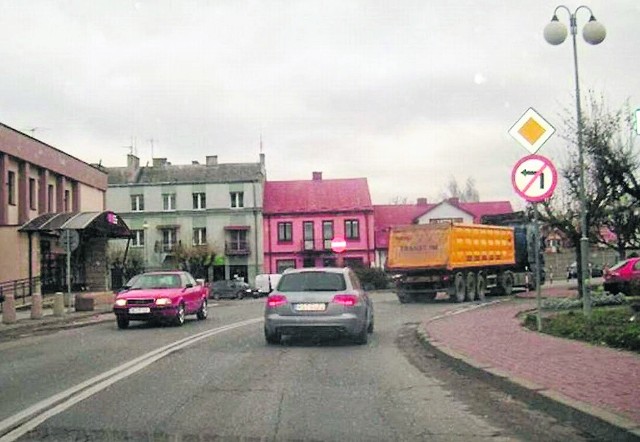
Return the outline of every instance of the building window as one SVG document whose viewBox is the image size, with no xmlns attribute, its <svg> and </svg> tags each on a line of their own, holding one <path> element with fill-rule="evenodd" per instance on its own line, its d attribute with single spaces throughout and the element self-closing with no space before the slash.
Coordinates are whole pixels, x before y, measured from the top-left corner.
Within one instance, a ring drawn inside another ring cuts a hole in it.
<svg viewBox="0 0 640 442">
<path fill-rule="evenodd" d="M 323 221 L 323 237 L 324 249 L 327 250 L 331 249 L 331 242 L 334 236 L 333 223 L 333 221 Z"/>
<path fill-rule="evenodd" d="M 311 221 L 305 221 L 303 224 L 304 247 L 304 250 L 314 250 L 314 223 Z"/>
<path fill-rule="evenodd" d="M 29 205 L 31 210 L 36 210 L 37 206 L 36 185 L 36 180 L 30 177 L 29 182 Z"/>
<path fill-rule="evenodd" d="M 176 241 L 176 229 L 162 229 L 162 252 L 170 252 L 175 249 Z"/>
<path fill-rule="evenodd" d="M 346 239 L 358 239 L 360 238 L 359 233 L 359 221 L 357 220 L 346 220 L 345 223 L 345 235 Z"/>
<path fill-rule="evenodd" d="M 234 208 L 240 208 L 244 207 L 244 192 L 230 192 L 231 207 Z"/>
<path fill-rule="evenodd" d="M 174 211 L 175 209 L 175 199 L 176 195 L 173 193 L 169 194 L 162 194 L 163 204 L 163 210 L 166 211 Z"/>
<path fill-rule="evenodd" d="M 14 171 L 8 171 L 8 180 L 7 184 L 8 198 L 8 204 L 12 205 L 16 205 L 16 197 L 15 193 L 16 185 L 16 176 Z"/>
<path fill-rule="evenodd" d="M 48 185 L 47 194 L 47 200 L 48 212 L 54 212 L 54 186 L 50 184 Z"/>
<path fill-rule="evenodd" d="M 242 252 L 249 252 L 249 245 L 247 241 L 247 232 L 244 230 L 233 230 L 229 231 L 230 239 L 227 243 L 226 248 L 226 252 L 236 254 Z"/>
<path fill-rule="evenodd" d="M 291 242 L 292 240 L 292 223 L 290 222 L 282 222 L 278 223 L 278 241 L 281 242 Z"/>
<path fill-rule="evenodd" d="M 131 230 L 132 237 L 131 244 L 132 247 L 143 247 L 144 245 L 144 230 Z"/>
<path fill-rule="evenodd" d="M 193 209 L 197 210 L 201 210 L 206 209 L 206 194 L 203 192 L 199 193 L 194 193 L 192 194 L 193 198 Z"/>
<path fill-rule="evenodd" d="M 276 261 L 277 273 L 282 273 L 287 269 L 292 268 L 296 268 L 296 262 L 297 261 L 288 259 L 286 260 L 278 260 Z"/>
<path fill-rule="evenodd" d="M 326 267 L 335 267 L 336 265 L 336 259 L 334 258 L 324 258 L 323 261 L 323 266 Z"/>
<path fill-rule="evenodd" d="M 193 244 L 194 246 L 205 245 L 207 241 L 206 240 L 206 228 L 202 227 L 198 228 L 194 228 L 193 231 Z"/>
<path fill-rule="evenodd" d="M 360 257 L 353 257 L 351 258 L 344 258 L 344 265 L 353 269 L 356 268 L 360 268 L 364 266 L 364 259 Z"/>
<path fill-rule="evenodd" d="M 429 221 L 430 224 L 449 223 L 463 223 L 463 218 L 431 218 Z"/>
<path fill-rule="evenodd" d="M 69 190 L 65 190 L 64 193 L 64 212 L 69 212 L 70 202 L 70 192 Z"/>
<path fill-rule="evenodd" d="M 144 200 L 143 195 L 137 194 L 139 195 L 131 195 L 131 211 L 133 212 L 137 212 L 144 211 Z"/>
</svg>

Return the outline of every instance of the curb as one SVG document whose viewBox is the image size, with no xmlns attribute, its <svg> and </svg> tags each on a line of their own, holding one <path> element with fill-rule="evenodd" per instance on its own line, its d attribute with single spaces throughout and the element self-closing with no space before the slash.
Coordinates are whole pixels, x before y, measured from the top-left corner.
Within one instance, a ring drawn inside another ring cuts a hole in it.
<svg viewBox="0 0 640 442">
<path fill-rule="evenodd" d="M 84 327 L 111 321 L 115 318 L 109 315 L 112 310 L 101 309 L 89 312 L 85 312 L 78 314 L 67 314 L 62 317 L 58 317 L 48 316 L 39 320 L 29 319 L 24 319 L 14 324 L 8 325 L 2 325 L 0 328 L 0 341 L 4 341 L 15 338 L 23 334 L 30 333 L 34 333 L 51 330 L 51 331 Z"/>
<path fill-rule="evenodd" d="M 625 441 L 640 441 L 640 424 L 602 409 L 583 402 L 574 400 L 554 391 L 538 385 L 524 379 L 512 376 L 507 373 L 488 364 L 481 364 L 466 356 L 458 353 L 449 348 L 443 343 L 431 339 L 420 323 L 416 330 L 417 338 L 425 348 L 450 365 L 457 371 L 463 374 L 470 374 L 541 411 L 561 420 L 574 423 L 581 429 L 585 429 L 600 440 Z M 440 316 L 425 322 L 433 322 L 447 316 Z"/>
</svg>

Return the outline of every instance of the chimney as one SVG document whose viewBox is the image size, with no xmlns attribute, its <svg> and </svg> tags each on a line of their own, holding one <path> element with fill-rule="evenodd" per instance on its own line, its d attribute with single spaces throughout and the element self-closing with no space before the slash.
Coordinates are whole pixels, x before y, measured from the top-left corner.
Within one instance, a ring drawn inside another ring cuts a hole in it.
<svg viewBox="0 0 640 442">
<path fill-rule="evenodd" d="M 165 158 L 154 158 L 153 157 L 152 162 L 153 167 L 162 167 L 166 165 L 167 165 L 167 159 Z"/>
<path fill-rule="evenodd" d="M 458 205 L 459 203 L 459 198 L 457 197 L 452 197 L 448 199 L 448 202 L 454 205 Z"/>
<path fill-rule="evenodd" d="M 209 166 L 214 166 L 218 165 L 218 157 L 217 155 L 214 155 L 210 156 L 206 156 L 206 165 Z"/>
<path fill-rule="evenodd" d="M 127 157 L 127 168 L 129 169 L 138 170 L 140 161 L 138 157 L 132 154 L 128 154 Z"/>
<path fill-rule="evenodd" d="M 420 206 L 426 206 L 428 205 L 428 201 L 427 198 L 422 197 L 417 199 L 417 205 Z"/>
<path fill-rule="evenodd" d="M 317 171 L 312 173 L 312 177 L 313 181 L 321 181 L 322 179 L 322 172 L 319 172 Z"/>
</svg>

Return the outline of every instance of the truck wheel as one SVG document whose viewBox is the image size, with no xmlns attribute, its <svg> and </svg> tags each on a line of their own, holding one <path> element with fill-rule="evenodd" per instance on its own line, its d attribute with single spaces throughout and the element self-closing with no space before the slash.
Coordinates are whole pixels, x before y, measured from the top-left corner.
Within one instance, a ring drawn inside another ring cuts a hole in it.
<svg viewBox="0 0 640 442">
<path fill-rule="evenodd" d="M 468 272 L 466 276 L 466 300 L 469 301 L 474 301 L 476 297 L 476 277 L 474 273 L 472 272 Z"/>
<path fill-rule="evenodd" d="M 397 295 L 400 302 L 400 303 L 404 304 L 409 303 L 413 301 L 413 296 L 405 293 L 403 292 L 398 292 Z"/>
<path fill-rule="evenodd" d="M 466 286 L 463 274 L 461 273 L 456 273 L 454 281 L 453 292 L 453 296 L 450 296 L 454 302 L 459 303 L 464 302 L 465 298 L 465 290 Z"/>
<path fill-rule="evenodd" d="M 480 271 L 477 276 L 476 289 L 477 299 L 480 301 L 485 301 L 486 289 L 486 280 L 484 274 Z"/>
<path fill-rule="evenodd" d="M 502 294 L 506 296 L 510 296 L 512 294 L 513 288 L 513 282 L 514 284 L 513 276 L 511 272 L 506 272 L 502 274 L 501 289 Z"/>
</svg>

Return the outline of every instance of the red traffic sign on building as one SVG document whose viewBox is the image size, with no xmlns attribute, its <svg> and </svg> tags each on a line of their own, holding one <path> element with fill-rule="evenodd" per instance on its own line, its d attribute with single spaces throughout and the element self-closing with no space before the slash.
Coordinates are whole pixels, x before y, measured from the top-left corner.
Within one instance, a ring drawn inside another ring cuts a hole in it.
<svg viewBox="0 0 640 442">
<path fill-rule="evenodd" d="M 346 249 L 346 242 L 344 238 L 342 237 L 337 236 L 332 239 L 331 244 L 331 250 L 336 253 L 341 253 L 345 251 Z"/>
<path fill-rule="evenodd" d="M 557 184 L 558 176 L 556 168 L 548 158 L 538 155 L 529 155 L 518 161 L 514 167 L 512 173 L 512 183 L 515 190 L 521 197 L 530 202 L 536 202 L 544 200 L 550 197 L 553 193 Z"/>
</svg>

